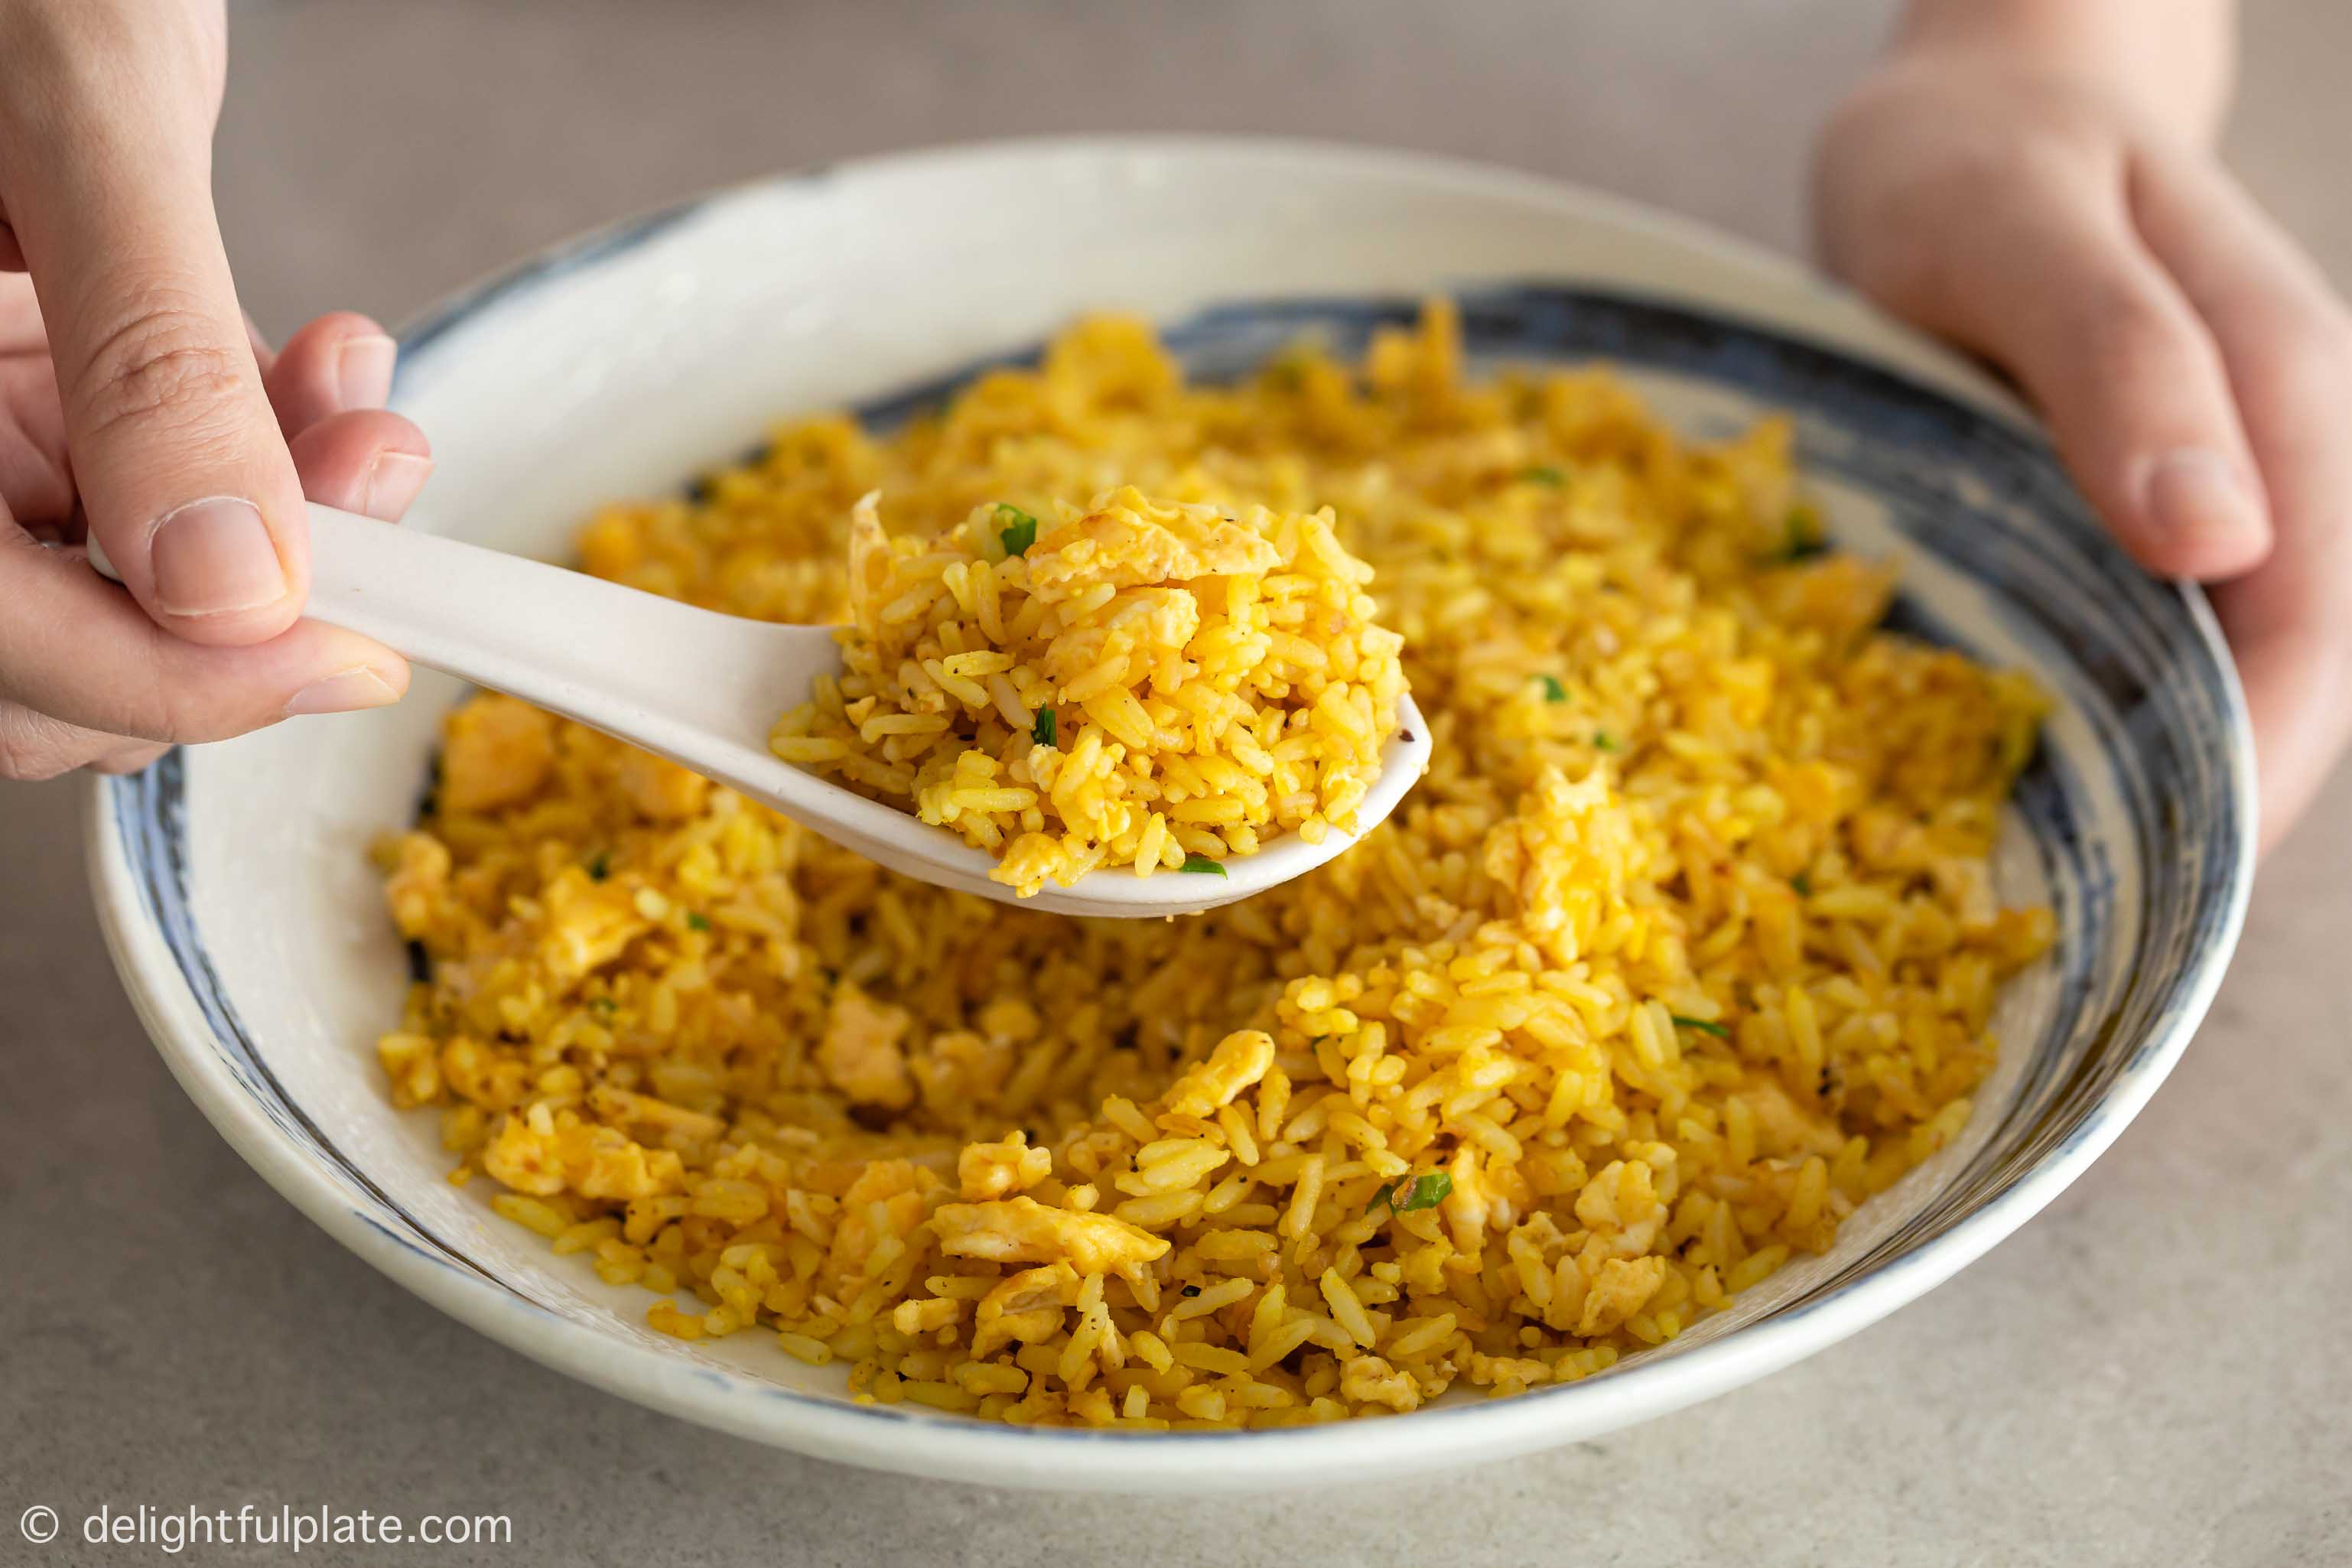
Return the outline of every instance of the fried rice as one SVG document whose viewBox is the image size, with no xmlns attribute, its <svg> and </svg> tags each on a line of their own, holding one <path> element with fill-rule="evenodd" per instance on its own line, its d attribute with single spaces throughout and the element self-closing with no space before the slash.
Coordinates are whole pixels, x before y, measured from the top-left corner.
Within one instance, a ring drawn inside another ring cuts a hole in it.
<svg viewBox="0 0 2352 1568">
<path fill-rule="evenodd" d="M 812 700 L 782 717 L 770 741 L 776 754 L 901 805 L 1001 858 L 992 876 L 1024 897 L 1106 866 L 1222 874 L 1222 862 L 1286 831 L 1319 844 L 1333 827 L 1351 833 L 1405 690 L 1397 635 L 1372 624 L 1371 570 L 1338 543 L 1329 510 L 1311 515 L 1150 499 L 1126 486 L 1081 505 L 1050 500 L 1056 521 L 1041 534 L 1038 517 L 1007 500 L 982 503 L 946 535 L 885 535 L 876 493 L 853 509 L 844 677 L 821 680 Z"/>
<path fill-rule="evenodd" d="M 854 1396 L 1018 1421 L 1142 1429 L 1272 1426 L 1412 1410 L 1453 1388 L 1506 1394 L 1583 1377 L 1659 1343 L 1834 1237 L 1843 1219 L 1956 1134 L 1997 1048 L 1988 1025 L 2000 984 L 2053 940 L 2047 910 L 2003 907 L 1988 869 L 2003 800 L 2032 749 L 2042 700 L 2026 679 L 1883 630 L 1892 569 L 1822 549 L 1777 420 L 1718 447 L 1682 440 L 1601 368 L 1465 376 L 1454 314 L 1441 303 L 1350 364 L 1302 346 L 1235 385 L 1191 385 L 1142 324 L 1104 318 L 1071 328 L 1034 368 L 983 374 L 939 412 L 887 435 L 833 416 L 786 424 L 759 458 L 710 476 L 689 499 L 612 507 L 583 529 L 581 563 L 602 576 L 742 614 L 803 622 L 850 618 L 845 557 L 859 498 L 879 489 L 902 536 L 942 537 L 999 503 L 1066 522 L 1115 504 L 1328 519 L 1338 544 L 1378 573 L 1370 591 L 1435 741 L 1431 771 L 1395 815 L 1328 867 L 1259 898 L 1176 921 L 1073 921 L 950 893 L 890 874 L 687 772 L 501 697 L 478 696 L 448 719 L 436 791 L 418 826 L 379 847 L 393 917 L 431 965 L 378 1050 L 399 1105 L 436 1108 L 457 1181 L 487 1178 L 495 1208 L 617 1284 L 646 1288 L 651 1324 L 685 1339 L 752 1333 L 803 1362 L 843 1363 Z M 1019 688 L 976 751 L 1000 766 L 1035 697 Z"/>
</svg>

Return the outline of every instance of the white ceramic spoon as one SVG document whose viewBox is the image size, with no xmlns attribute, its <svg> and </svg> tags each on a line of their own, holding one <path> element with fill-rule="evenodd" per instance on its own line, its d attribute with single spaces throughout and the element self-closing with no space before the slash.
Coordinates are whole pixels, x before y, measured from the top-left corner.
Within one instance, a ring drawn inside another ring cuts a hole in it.
<svg viewBox="0 0 2352 1568">
<path fill-rule="evenodd" d="M 989 875 L 995 861 L 949 832 L 780 761 L 765 743 L 776 718 L 808 699 L 814 679 L 843 668 L 832 628 L 779 625 L 711 612 L 575 572 L 314 504 L 310 505 L 312 582 L 306 614 L 376 639 L 413 660 L 566 716 L 742 791 L 861 855 L 912 878 L 1031 909 L 1089 916 L 1156 917 L 1200 911 L 1261 892 L 1323 864 L 1352 844 L 1356 836 L 1331 832 L 1319 846 L 1286 834 L 1257 853 L 1224 862 L 1224 874 L 1098 869 L 1067 889 L 1053 883 L 1025 900 Z M 1408 697 L 1400 707 L 1401 728 L 1383 749 L 1381 772 L 1359 811 L 1360 831 L 1382 821 L 1425 770 L 1432 747 L 1426 724 Z M 92 540 L 92 565 L 115 575 Z"/>
</svg>

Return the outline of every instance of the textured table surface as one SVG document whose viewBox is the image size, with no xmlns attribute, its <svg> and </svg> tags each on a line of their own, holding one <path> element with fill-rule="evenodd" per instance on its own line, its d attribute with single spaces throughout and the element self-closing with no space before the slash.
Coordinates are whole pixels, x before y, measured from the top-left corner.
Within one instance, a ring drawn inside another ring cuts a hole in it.
<svg viewBox="0 0 2352 1568">
<path fill-rule="evenodd" d="M 0 791 L 0 1563 L 121 1561 L 154 1548 L 80 1545 L 78 1521 L 102 1504 L 508 1514 L 513 1543 L 408 1560 L 520 1563 L 2285 1563 L 2352 1558 L 2352 1361 L 2341 1318 L 2352 1292 L 2351 776 L 2342 774 L 2262 879 L 2242 954 L 2186 1062 L 2107 1157 L 2031 1226 L 1949 1284 L 1857 1339 L 1743 1392 L 1601 1441 L 1465 1474 L 1379 1476 L 1337 1492 L 1192 1503 L 1002 1493 L 853 1472 L 779 1454 L 646 1413 L 551 1373 L 442 1317 L 355 1260 L 267 1188 L 196 1114 L 152 1053 L 100 949 L 79 862 L 77 782 Z M 1884 5 L 1801 0 L 1483 5 L 1330 3 L 1139 6 L 833 4 L 387 3 L 240 5 L 218 174 L 225 222 L 250 308 L 275 332 L 335 305 L 398 319 L 472 276 L 588 225 L 713 184 L 864 152 L 988 135 L 1113 129 L 1258 131 L 1380 142 L 1505 161 L 1675 207 L 1787 248 L 1798 245 L 1803 143 L 1821 104 L 1862 62 L 1886 18 Z M 2246 79 L 2231 152 L 2256 190 L 2352 283 L 2352 208 L 2341 182 L 2352 113 L 2336 80 L 2352 33 L 2342 0 L 2251 0 Z M 67 1539 L 37 1551 L 16 1535 L 19 1511 L 39 1502 L 66 1517 Z"/>
</svg>

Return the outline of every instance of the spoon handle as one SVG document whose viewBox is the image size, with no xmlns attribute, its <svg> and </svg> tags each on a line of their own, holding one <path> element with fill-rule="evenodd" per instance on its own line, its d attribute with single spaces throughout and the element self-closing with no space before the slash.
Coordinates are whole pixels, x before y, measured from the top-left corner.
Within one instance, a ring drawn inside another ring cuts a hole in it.
<svg viewBox="0 0 2352 1568">
<path fill-rule="evenodd" d="M 676 755 L 684 731 L 738 738 L 761 736 L 778 715 L 805 696 L 811 677 L 838 664 L 827 636 L 812 628 L 783 628 L 725 616 L 581 573 L 309 502 L 311 583 L 305 615 L 368 636 L 419 663 Z M 117 575 L 91 540 L 91 563 L 110 578 Z"/>
</svg>

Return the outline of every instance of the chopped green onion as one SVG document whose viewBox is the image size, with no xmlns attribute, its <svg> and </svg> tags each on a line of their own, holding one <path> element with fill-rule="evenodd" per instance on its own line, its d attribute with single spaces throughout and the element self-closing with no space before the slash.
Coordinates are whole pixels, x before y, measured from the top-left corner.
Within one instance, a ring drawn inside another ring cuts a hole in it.
<svg viewBox="0 0 2352 1568">
<path fill-rule="evenodd" d="M 1811 897 L 1812 889 L 1809 876 L 1801 872 L 1790 879 L 1790 885 L 1794 891 L 1801 897 Z"/>
<path fill-rule="evenodd" d="M 1825 553 L 1829 549 L 1818 516 L 1811 507 L 1801 504 L 1791 508 L 1784 521 L 1784 544 L 1771 558 L 1778 562 L 1794 563 Z"/>
<path fill-rule="evenodd" d="M 1596 731 L 1591 742 L 1595 750 L 1605 752 L 1612 752 L 1618 750 L 1617 742 L 1607 731 Z"/>
<path fill-rule="evenodd" d="M 591 1007 L 601 1016 L 611 1016 L 616 1010 L 616 1003 L 610 997 L 599 997 L 593 999 Z"/>
<path fill-rule="evenodd" d="M 1542 687 L 1546 702 L 1563 703 L 1569 699 L 1563 685 L 1556 676 L 1546 673 L 1537 677 Z"/>
<path fill-rule="evenodd" d="M 1057 747 L 1057 721 L 1055 709 L 1048 707 L 1038 711 L 1033 729 L 1033 742 L 1038 746 Z"/>
<path fill-rule="evenodd" d="M 1722 1038 L 1729 1037 L 1730 1030 L 1724 1025 L 1717 1022 L 1699 1019 L 1679 1015 L 1670 1015 L 1673 1023 L 1677 1026 L 1693 1029 Z"/>
<path fill-rule="evenodd" d="M 1188 854 L 1181 867 L 1182 872 L 1213 874 L 1222 877 L 1227 875 L 1225 868 L 1220 862 L 1203 855 L 1193 853 Z"/>
<path fill-rule="evenodd" d="M 1557 489 L 1565 485 L 1565 477 L 1562 471 L 1558 468 L 1546 465 L 1531 467 L 1524 470 L 1519 477 L 1522 480 Z"/>
<path fill-rule="evenodd" d="M 593 880 L 601 882 L 606 879 L 609 874 L 609 858 L 606 852 L 599 852 L 587 864 L 587 871 Z"/>
<path fill-rule="evenodd" d="M 1367 1214 L 1386 1203 L 1395 1214 L 1410 1213 L 1434 1207 L 1451 1194 L 1453 1186 L 1452 1176 L 1444 1171 L 1417 1176 L 1408 1183 L 1402 1179 L 1382 1184 L 1367 1207 Z"/>
<path fill-rule="evenodd" d="M 1038 521 L 1032 515 L 1008 503 L 999 502 L 995 510 L 998 520 L 1006 524 L 1000 531 L 1000 539 L 1008 556 L 1024 555 L 1035 541 L 1038 530 Z"/>
<path fill-rule="evenodd" d="M 689 912 L 687 917 L 687 924 L 691 929 L 699 931 L 709 931 L 711 928 L 711 923 L 708 918 L 698 912 Z"/>
</svg>

